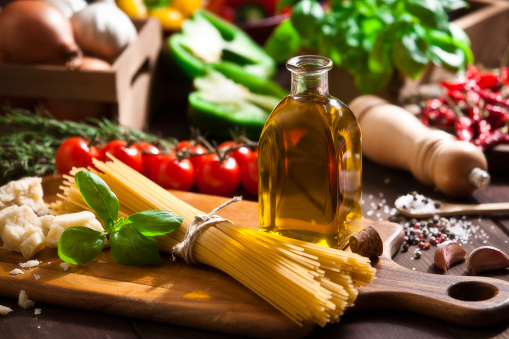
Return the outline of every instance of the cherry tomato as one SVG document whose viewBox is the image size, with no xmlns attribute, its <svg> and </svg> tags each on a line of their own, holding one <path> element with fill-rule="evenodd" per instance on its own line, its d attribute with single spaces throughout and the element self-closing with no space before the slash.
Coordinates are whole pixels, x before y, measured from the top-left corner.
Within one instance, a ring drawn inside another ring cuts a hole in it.
<svg viewBox="0 0 509 339">
<path fill-rule="evenodd" d="M 196 144 L 196 142 L 190 141 L 184 140 L 186 141 L 180 141 L 177 145 L 177 150 L 180 152 L 189 153 L 191 154 L 190 158 L 189 158 L 195 168 L 198 168 L 207 156 L 199 155 L 195 154 L 203 154 L 208 152 L 207 148 L 199 144 Z"/>
<path fill-rule="evenodd" d="M 152 179 L 151 174 L 152 169 L 156 164 L 159 161 L 157 156 L 160 152 L 159 148 L 147 142 L 142 141 L 138 143 L 142 151 L 142 164 L 141 173 L 150 179 Z"/>
<path fill-rule="evenodd" d="M 123 140 L 113 140 L 108 143 L 104 148 L 99 156 L 100 160 L 104 161 L 109 160 L 107 157 L 107 153 L 109 153 L 116 158 L 137 171 L 140 172 L 142 168 L 142 151 L 140 146 L 136 144 L 127 147 L 127 142 Z"/>
<path fill-rule="evenodd" d="M 228 141 L 222 143 L 218 148 L 221 150 L 225 150 L 229 148 L 237 148 L 227 153 L 236 160 L 239 166 L 241 173 L 247 165 L 247 163 L 251 157 L 252 151 L 248 147 L 242 146 L 244 144 L 234 141 Z"/>
<path fill-rule="evenodd" d="M 245 168 L 241 170 L 240 176 L 241 182 L 246 191 L 253 195 L 257 196 L 258 194 L 258 148 L 253 152 L 252 152 L 250 157 Z"/>
<path fill-rule="evenodd" d="M 157 162 L 155 160 L 151 173 L 152 180 L 164 188 L 169 189 L 173 189 L 187 191 L 194 185 L 195 171 L 193 165 L 189 159 L 185 159 L 179 160 L 175 154 L 166 154 L 164 155 L 156 155 Z"/>
<path fill-rule="evenodd" d="M 233 157 L 226 156 L 226 159 L 221 159 L 217 154 L 213 154 L 205 158 L 200 166 L 196 168 L 196 174 L 195 181 L 200 192 L 207 194 L 226 196 L 230 195 L 235 191 L 239 184 L 240 180 L 240 172 L 239 167 L 236 161 Z"/>
<path fill-rule="evenodd" d="M 73 167 L 85 167 L 92 166 L 92 159 L 99 156 L 99 150 L 95 147 L 89 147 L 89 142 L 81 137 L 71 137 L 62 143 L 57 150 L 55 159 L 55 163 L 57 171 L 62 174 L 68 174 Z"/>
</svg>

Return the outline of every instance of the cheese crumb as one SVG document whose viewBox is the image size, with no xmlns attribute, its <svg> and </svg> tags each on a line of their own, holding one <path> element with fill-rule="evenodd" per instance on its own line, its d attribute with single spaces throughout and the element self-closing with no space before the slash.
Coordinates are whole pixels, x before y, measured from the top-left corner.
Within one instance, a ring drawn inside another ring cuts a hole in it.
<svg viewBox="0 0 509 339">
<path fill-rule="evenodd" d="M 11 312 L 12 312 L 12 309 L 8 307 L 1 305 L 0 306 L 0 315 L 6 315 Z"/>
<path fill-rule="evenodd" d="M 34 313 L 34 315 L 40 315 L 42 310 L 40 309 L 42 308 L 35 308 Z"/>
<path fill-rule="evenodd" d="M 34 276 L 35 280 L 39 280 L 40 279 L 40 275 L 34 274 Z"/>
<path fill-rule="evenodd" d="M 36 260 L 30 260 L 24 263 L 19 263 L 19 265 L 23 268 L 32 268 L 37 266 L 42 262 L 35 259 Z"/>
<path fill-rule="evenodd" d="M 35 302 L 31 300 L 28 299 L 28 295 L 26 294 L 25 290 L 21 290 L 19 296 L 18 303 L 21 308 L 26 309 L 35 305 Z"/>
<path fill-rule="evenodd" d="M 24 274 L 24 273 L 21 269 L 17 268 L 13 269 L 10 273 L 12 275 Z"/>
<path fill-rule="evenodd" d="M 64 262 L 59 265 L 64 269 L 62 270 L 67 271 L 69 269 L 70 265 L 68 262 Z"/>
</svg>

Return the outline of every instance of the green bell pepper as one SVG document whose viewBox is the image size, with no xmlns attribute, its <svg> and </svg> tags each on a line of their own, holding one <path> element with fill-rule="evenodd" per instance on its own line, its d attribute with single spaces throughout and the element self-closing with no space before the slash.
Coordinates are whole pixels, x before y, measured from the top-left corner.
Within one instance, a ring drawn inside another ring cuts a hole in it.
<svg viewBox="0 0 509 339">
<path fill-rule="evenodd" d="M 276 62 L 241 29 L 210 13 L 199 9 L 194 14 L 192 18 L 185 21 L 182 25 L 182 32 L 174 34 L 168 39 L 169 54 L 172 62 L 176 63 L 180 70 L 191 79 L 205 75 L 209 66 L 225 63 L 232 63 L 241 66 L 247 73 L 265 78 L 271 78 L 276 72 Z"/>
<path fill-rule="evenodd" d="M 272 81 L 255 76 L 245 72 L 240 66 L 222 63 L 213 65 L 211 70 L 202 77 L 198 77 L 194 81 L 195 91 L 189 94 L 188 120 L 191 124 L 216 136 L 227 138 L 231 137 L 230 131 L 239 128 L 249 139 L 258 140 L 264 124 L 273 109 L 288 93 Z"/>
</svg>

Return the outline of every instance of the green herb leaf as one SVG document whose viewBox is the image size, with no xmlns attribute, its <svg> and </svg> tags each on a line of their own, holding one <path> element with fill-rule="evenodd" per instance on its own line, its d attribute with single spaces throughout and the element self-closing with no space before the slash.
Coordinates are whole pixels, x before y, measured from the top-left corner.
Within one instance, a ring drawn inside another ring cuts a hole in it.
<svg viewBox="0 0 509 339">
<path fill-rule="evenodd" d="M 289 20 L 286 20 L 277 26 L 273 32 L 269 37 L 264 47 L 265 51 L 278 63 L 285 62 L 299 50 L 302 46 L 302 42 L 297 32 L 294 28 Z"/>
<path fill-rule="evenodd" d="M 137 230 L 145 236 L 160 236 L 175 231 L 181 224 L 184 218 L 180 216 L 175 216 L 173 212 L 162 210 L 148 210 L 142 212 L 136 213 L 130 216 L 125 222 L 125 224 Z"/>
<path fill-rule="evenodd" d="M 58 256 L 64 261 L 74 264 L 84 264 L 94 259 L 102 250 L 104 246 L 105 238 L 104 234 L 95 230 L 85 227 L 80 226 L 69 228 L 62 233 L 58 245 Z"/>
<path fill-rule="evenodd" d="M 449 29 L 450 33 L 451 31 L 451 36 L 453 44 L 460 48 L 463 52 L 465 56 L 465 66 L 474 63 L 474 56 L 472 51 L 470 47 L 470 40 L 466 33 L 456 25 L 450 22 Z"/>
<path fill-rule="evenodd" d="M 420 74 L 429 61 L 427 54 L 427 44 L 424 38 L 425 34 L 421 27 L 417 25 L 412 27 L 396 41 L 391 55 L 392 61 L 396 68 L 413 79 L 416 79 Z"/>
<path fill-rule="evenodd" d="M 75 174 L 75 182 L 86 204 L 93 209 L 97 216 L 104 222 L 104 226 L 107 232 L 111 232 L 116 220 L 118 217 L 119 203 L 116 195 L 112 192 L 104 181 L 100 177 L 93 173 L 88 171 L 81 171 Z"/>
<path fill-rule="evenodd" d="M 439 29 L 446 30 L 449 22 L 447 13 L 439 0 L 428 0 L 424 1 L 420 0 L 405 0 L 405 7 L 409 13 L 417 17 L 422 25 L 430 27 Z"/>
<path fill-rule="evenodd" d="M 468 7 L 469 5 L 466 1 L 460 0 L 441 0 L 442 5 L 445 11 L 447 12 L 463 8 Z"/>
<path fill-rule="evenodd" d="M 110 237 L 111 253 L 112 256 L 115 261 L 120 264 L 134 265 L 153 264 L 160 264 L 161 262 L 158 246 L 156 240 L 145 236 L 135 229 L 129 226 L 125 226 L 118 231 L 112 233 Z"/>
<path fill-rule="evenodd" d="M 294 5 L 290 18 L 291 23 L 300 36 L 308 45 L 315 41 L 317 34 L 321 31 L 320 27 L 324 17 L 324 10 L 318 1 L 314 0 L 303 0 Z"/>
</svg>

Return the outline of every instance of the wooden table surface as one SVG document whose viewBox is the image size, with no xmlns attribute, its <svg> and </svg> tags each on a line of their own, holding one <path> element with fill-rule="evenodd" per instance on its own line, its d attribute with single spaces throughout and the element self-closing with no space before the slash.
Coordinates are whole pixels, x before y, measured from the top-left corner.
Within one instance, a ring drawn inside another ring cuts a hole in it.
<svg viewBox="0 0 509 339">
<path fill-rule="evenodd" d="M 2 338 L 68 338 L 74 336 L 80 338 L 198 338 L 230 338 L 231 336 L 216 333 L 116 316 L 38 303 L 35 307 L 42 308 L 42 314 L 35 316 L 33 308 L 23 310 L 17 304 L 17 300 L 8 298 L 0 298 L 0 304 L 10 307 L 15 311 L 6 316 L 0 317 L 0 332 Z M 473 328 L 456 326 L 433 318 L 415 314 L 391 310 L 356 311 L 354 308 L 341 318 L 340 323 L 315 330 L 308 338 L 390 338 L 509 338 L 509 322 L 488 328 Z M 364 216 L 386 220 L 392 217 L 384 213 L 385 205 L 392 207 L 394 201 L 398 196 L 414 190 L 434 198 L 445 198 L 428 187 L 421 185 L 408 173 L 384 168 L 364 159 L 363 166 L 363 182 Z M 479 225 L 487 234 L 481 238 L 481 231 L 477 231 L 478 239 L 472 238 L 472 244 L 465 245 L 467 250 L 485 244 L 498 246 L 507 252 L 509 235 L 509 216 L 501 216 L 493 218 L 476 216 L 468 219 L 475 225 Z M 433 250 L 425 251 L 420 259 L 414 260 L 413 248 L 407 252 L 398 252 L 393 259 L 402 266 L 431 274 L 441 274 L 432 265 Z M 496 174 L 493 184 L 489 188 L 474 192 L 474 196 L 481 201 L 492 201 L 498 199 L 509 201 L 509 178 Z M 465 264 L 459 264 L 451 268 L 447 274 L 458 275 L 465 275 Z M 487 275 L 509 281 L 509 270 Z"/>
<path fill-rule="evenodd" d="M 7 306 L 15 310 L 6 316 L 0 316 L 0 338 L 111 338 L 145 338 L 149 339 L 168 338 L 234 338 L 229 335 L 99 313 L 93 313 L 81 310 L 39 303 L 35 306 L 42 309 L 41 315 L 34 315 L 34 308 L 24 310 L 18 306 L 16 299 L 0 297 L 0 305 Z M 340 323 L 316 329 L 307 338 L 357 338 L 361 339 L 394 338 L 509 338 L 509 322 L 486 328 L 461 327 L 437 319 L 416 314 L 388 309 L 365 311 L 357 311 L 353 307 L 342 317 Z M 396 198 L 411 191 L 415 191 L 435 199 L 450 199 L 415 180 L 410 173 L 379 166 L 363 158 L 363 216 L 375 220 L 391 220 L 397 222 L 405 222 L 390 214 Z M 497 215 L 496 217 L 478 216 L 471 217 L 472 224 L 481 227 L 465 247 L 468 254 L 473 248 L 483 245 L 494 245 L 509 253 L 509 215 Z M 182 139 L 188 137 L 188 130 L 184 116 L 170 112 L 184 111 L 174 106 L 171 111 L 154 116 L 151 123 L 153 131 Z M 465 202 L 490 202 L 509 201 L 509 176 L 505 173 L 492 173 L 492 183 L 488 188 L 475 191 L 472 197 Z M 399 252 L 394 256 L 394 261 L 405 267 L 430 274 L 443 274 L 433 266 L 433 249 L 424 252 L 420 259 L 414 259 L 414 246 L 407 252 Z M 466 275 L 465 263 L 452 266 L 446 274 L 453 275 Z M 484 275 L 509 281 L 509 269 Z"/>
</svg>

